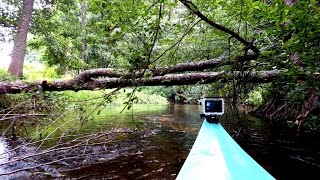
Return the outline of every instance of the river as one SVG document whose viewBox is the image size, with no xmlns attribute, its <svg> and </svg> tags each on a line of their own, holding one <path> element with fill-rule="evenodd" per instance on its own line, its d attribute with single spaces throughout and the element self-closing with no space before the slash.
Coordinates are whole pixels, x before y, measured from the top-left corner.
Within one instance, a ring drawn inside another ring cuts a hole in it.
<svg viewBox="0 0 320 180">
<path fill-rule="evenodd" d="M 99 145 L 80 151 L 70 149 L 64 153 L 64 157 L 74 153 L 81 158 L 67 160 L 44 166 L 36 169 L 17 173 L 13 175 L 2 176 L 3 179 L 105 179 L 175 179 L 191 148 L 203 121 L 199 115 L 201 110 L 199 105 L 168 105 L 162 106 L 136 105 L 130 110 L 119 113 L 120 109 L 112 107 L 108 108 L 108 113 L 99 113 L 81 129 L 81 133 L 96 132 L 117 127 L 123 130 L 128 126 L 135 127 L 136 131 L 117 138 L 107 144 Z M 228 110 L 220 119 L 221 123 L 245 151 L 250 155 L 272 175 L 278 180 L 299 179 L 318 179 L 320 168 L 320 144 L 319 137 L 314 135 L 298 134 L 291 131 L 286 131 L 273 127 L 270 123 L 254 117 L 242 115 L 238 116 Z M 27 159 L 17 165 L 0 166 L 0 173 L 11 171 L 17 168 L 44 163 L 54 157 L 49 156 L 38 159 Z M 0 153 L 13 148 L 9 140 L 2 138 L 0 142 Z M 6 161 L 12 153 L 0 156 L 0 163 Z M 33 151 L 35 147 L 28 147 L 22 152 Z M 91 152 L 90 157 L 84 154 Z M 58 157 L 62 154 L 54 154 Z"/>
</svg>

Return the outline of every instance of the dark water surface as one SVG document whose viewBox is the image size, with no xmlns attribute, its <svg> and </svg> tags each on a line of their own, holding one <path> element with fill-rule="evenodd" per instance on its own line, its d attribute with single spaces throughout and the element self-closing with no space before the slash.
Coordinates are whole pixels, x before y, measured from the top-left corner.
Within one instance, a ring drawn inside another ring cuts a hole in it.
<svg viewBox="0 0 320 180">
<path fill-rule="evenodd" d="M 51 175 L 45 176 L 37 176 L 33 175 L 25 176 L 26 178 L 43 179 L 175 179 L 187 156 L 196 138 L 203 120 L 199 116 L 201 110 L 199 105 L 173 105 L 153 107 L 149 105 L 142 106 L 134 106 L 133 110 L 127 111 L 120 114 L 118 109 L 111 109 L 109 113 L 98 117 L 89 125 L 84 128 L 84 131 L 94 130 L 108 126 L 120 125 L 120 127 L 124 127 L 132 121 L 136 123 L 137 128 L 144 128 L 144 131 L 131 134 L 123 137 L 119 140 L 111 143 L 106 147 L 101 147 L 93 149 L 95 160 L 89 158 L 57 164 L 51 167 L 46 168 L 47 171 L 55 172 L 59 172 L 58 176 Z M 232 113 L 228 112 L 220 119 L 223 125 L 245 151 L 250 155 L 277 179 L 281 180 L 298 179 L 320 179 L 320 146 L 319 137 L 308 135 L 300 135 L 286 131 L 281 131 L 271 126 L 269 123 L 255 117 L 238 118 Z M 5 142 L 0 140 L 0 151 L 3 151 Z M 6 170 L 0 167 L 0 174 Z M 0 163 L 4 159 L 0 157 Z M 102 119 L 108 119 L 106 122 Z"/>
</svg>

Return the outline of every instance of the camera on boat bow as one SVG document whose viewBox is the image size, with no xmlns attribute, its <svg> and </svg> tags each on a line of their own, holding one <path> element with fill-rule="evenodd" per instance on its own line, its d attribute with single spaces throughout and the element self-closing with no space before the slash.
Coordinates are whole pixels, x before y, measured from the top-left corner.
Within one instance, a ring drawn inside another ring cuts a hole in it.
<svg viewBox="0 0 320 180">
<path fill-rule="evenodd" d="M 201 119 L 202 118 L 205 117 L 208 122 L 211 123 L 218 123 L 219 121 L 218 116 L 221 116 L 224 112 L 224 99 L 220 97 L 207 97 L 203 99 L 201 103 L 202 107 L 202 114 L 200 114 Z"/>
</svg>

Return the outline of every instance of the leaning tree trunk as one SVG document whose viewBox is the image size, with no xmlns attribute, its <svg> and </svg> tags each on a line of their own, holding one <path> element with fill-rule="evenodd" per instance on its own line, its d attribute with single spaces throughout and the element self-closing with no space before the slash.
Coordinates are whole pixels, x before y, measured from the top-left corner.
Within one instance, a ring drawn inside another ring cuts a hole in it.
<svg viewBox="0 0 320 180">
<path fill-rule="evenodd" d="M 14 45 L 11 58 L 11 62 L 8 69 L 8 72 L 12 75 L 16 76 L 21 77 L 23 73 L 23 67 L 26 49 L 26 45 L 27 35 L 30 23 L 32 18 L 32 14 L 33 10 L 34 0 L 23 0 L 23 6 L 22 10 L 21 17 L 18 23 L 17 30 L 14 41 Z"/>
</svg>

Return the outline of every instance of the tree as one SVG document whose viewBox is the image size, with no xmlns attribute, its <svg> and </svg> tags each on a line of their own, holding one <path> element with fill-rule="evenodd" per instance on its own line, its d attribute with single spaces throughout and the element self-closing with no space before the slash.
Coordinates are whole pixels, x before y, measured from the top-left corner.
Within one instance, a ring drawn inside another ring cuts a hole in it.
<svg viewBox="0 0 320 180">
<path fill-rule="evenodd" d="M 280 109 L 285 109 L 285 112 L 292 112 L 290 108 L 299 111 L 310 95 L 313 99 L 319 91 L 319 82 L 312 76 L 320 71 L 319 54 L 319 11 L 318 2 L 314 0 L 310 1 L 277 0 L 273 1 L 252 1 L 248 0 L 236 1 L 160 0 L 149 1 L 115 0 L 111 1 L 89 0 L 61 1 L 57 0 L 50 6 L 48 11 L 35 11 L 31 31 L 36 37 L 29 43 L 31 48 L 43 50 L 42 61 L 48 65 L 58 67 L 61 71 L 97 68 L 106 68 L 121 69 L 126 72 L 124 78 L 132 77 L 133 82 L 139 81 L 139 78 L 153 78 L 169 73 L 177 73 L 171 69 L 167 71 L 153 72 L 156 67 L 174 66 L 178 63 L 196 63 L 200 60 L 221 57 L 228 61 L 226 65 L 217 67 L 214 71 L 218 72 L 225 71 L 227 76 L 234 73 L 232 81 L 224 82 L 225 78 L 217 78 L 222 82 L 220 88 L 225 88 L 229 94 L 225 96 L 232 97 L 235 103 L 240 95 L 246 96 L 254 87 L 235 72 L 269 72 L 273 70 L 279 70 L 280 74 L 275 75 L 270 89 L 277 91 L 281 102 L 274 108 L 262 108 L 273 111 L 261 113 L 272 115 Z M 134 76 L 136 72 L 140 72 L 139 77 Z M 289 114 L 284 113 L 284 118 Z"/>
<path fill-rule="evenodd" d="M 34 4 L 34 0 L 23 0 L 22 14 L 18 23 L 17 28 L 16 34 L 14 40 L 14 44 L 11 58 L 11 62 L 8 69 L 8 72 L 12 75 L 20 77 L 23 75 L 23 67 L 26 50 L 26 44 L 27 36 L 32 17 L 33 8 Z"/>
</svg>

